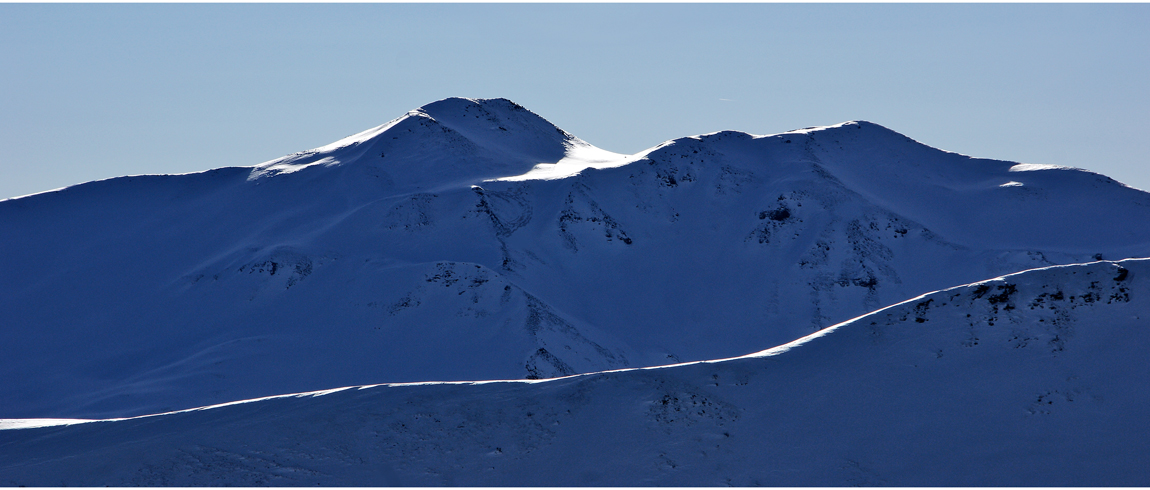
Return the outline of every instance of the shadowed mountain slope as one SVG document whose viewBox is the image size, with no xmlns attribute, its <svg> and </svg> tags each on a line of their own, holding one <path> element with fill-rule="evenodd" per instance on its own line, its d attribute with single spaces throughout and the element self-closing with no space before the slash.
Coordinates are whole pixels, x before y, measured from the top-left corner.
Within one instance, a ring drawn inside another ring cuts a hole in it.
<svg viewBox="0 0 1150 490">
<path fill-rule="evenodd" d="M 195 174 L 123 177 L 0 202 L 0 323 L 13 341 L 0 344 L 0 417 L 113 417 L 154 413 L 277 394 L 385 382 L 537 378 L 737 356 L 790 341 L 825 327 L 925 292 L 1034 267 L 1150 255 L 1150 195 L 1089 172 L 977 159 L 933 149 L 875 124 L 856 122 L 761 137 L 730 131 L 673 140 L 636 155 L 618 155 L 595 148 L 508 100 L 445 99 L 342 141 L 248 168 L 224 168 Z"/>
<path fill-rule="evenodd" d="M 784 346 L 730 360 L 582 375 L 553 380 L 375 386 L 285 396 L 151 417 L 0 432 L 0 484 L 11 485 L 369 485 L 537 485 L 1030 486 L 1144 486 L 1150 479 L 1150 431 L 1142 408 L 1150 402 L 1146 315 L 1150 308 L 1150 260 L 1131 260 L 1044 268 L 932 293 L 859 317 Z M 44 422 L 2 421 L 8 427 Z"/>
</svg>

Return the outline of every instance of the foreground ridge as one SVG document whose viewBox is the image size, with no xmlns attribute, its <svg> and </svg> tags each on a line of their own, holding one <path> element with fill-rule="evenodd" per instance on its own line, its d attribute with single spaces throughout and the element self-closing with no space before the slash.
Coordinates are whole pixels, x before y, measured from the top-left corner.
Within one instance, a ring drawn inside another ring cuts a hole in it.
<svg viewBox="0 0 1150 490">
<path fill-rule="evenodd" d="M 1150 304 L 1150 260 L 1127 260 L 1042 268 L 927 294 L 843 323 L 779 348 L 729 360 L 589 374 L 545 381 L 385 385 L 334 390 L 119 421 L 0 431 L 0 448 L 22 448 L 0 463 L 0 483 L 91 485 L 200 485 L 223 481 L 233 484 L 264 485 L 838 485 L 1145 485 L 1148 431 L 1140 411 L 1150 394 L 1129 388 L 1150 381 L 1143 349 L 1147 336 L 1141 316 Z"/>
</svg>

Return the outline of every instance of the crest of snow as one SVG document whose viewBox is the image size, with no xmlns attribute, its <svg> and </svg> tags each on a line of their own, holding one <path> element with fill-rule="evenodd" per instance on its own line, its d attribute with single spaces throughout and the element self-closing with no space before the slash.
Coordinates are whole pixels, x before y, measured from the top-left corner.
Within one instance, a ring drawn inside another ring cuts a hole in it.
<svg viewBox="0 0 1150 490">
<path fill-rule="evenodd" d="M 23 429 L 68 425 L 92 422 L 92 420 L 84 419 L 63 419 L 41 418 L 33 419 L 0 419 L 0 430 Z"/>
<path fill-rule="evenodd" d="M 380 134 L 409 117 L 416 116 L 420 116 L 429 117 L 417 110 L 413 110 L 398 118 L 376 127 L 349 136 L 324 146 L 315 149 L 314 152 L 328 152 L 332 151 L 366 141 Z"/>
<path fill-rule="evenodd" d="M 1015 181 L 1011 181 L 1000 185 L 999 187 L 1019 187 L 1024 185 L 1023 183 Z"/>
<path fill-rule="evenodd" d="M 644 154 L 626 155 L 616 153 L 601 149 L 580 141 L 569 146 L 564 157 L 556 163 L 541 163 L 536 165 L 528 172 L 521 175 L 492 179 L 496 181 L 554 180 L 570 177 L 578 174 L 588 168 L 602 169 L 622 166 L 639 159 Z"/>
<path fill-rule="evenodd" d="M 1020 172 L 1044 170 L 1072 170 L 1075 168 L 1071 167 L 1045 164 L 1038 164 L 1020 163 L 1009 168 L 1009 172 Z"/>
<path fill-rule="evenodd" d="M 271 160 L 254 166 L 247 180 L 254 180 L 267 175 L 292 173 L 308 167 L 319 165 L 329 166 L 339 164 L 339 160 L 332 156 L 325 157 L 315 161 L 299 164 L 294 162 L 310 156 L 323 153 L 328 153 L 370 140 L 409 117 L 415 116 L 430 117 L 414 110 L 398 118 L 376 127 L 348 136 L 337 141 L 320 147 Z"/>
<path fill-rule="evenodd" d="M 779 134 L 806 134 L 814 132 L 854 125 L 859 123 L 855 121 L 847 121 L 839 124 L 827 126 L 820 126 L 810 127 L 788 131 Z M 774 135 L 766 135 L 770 137 Z"/>
</svg>

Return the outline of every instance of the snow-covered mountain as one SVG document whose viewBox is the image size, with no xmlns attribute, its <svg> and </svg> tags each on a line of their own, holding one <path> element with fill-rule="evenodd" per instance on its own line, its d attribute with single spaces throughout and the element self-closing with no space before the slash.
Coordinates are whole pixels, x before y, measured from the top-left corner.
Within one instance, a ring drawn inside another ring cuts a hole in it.
<svg viewBox="0 0 1150 490">
<path fill-rule="evenodd" d="M 843 323 L 785 345 L 740 358 L 656 368 L 613 371 L 548 380 L 365 386 L 277 397 L 149 417 L 0 431 L 0 485 L 461 485 L 486 486 L 549 485 L 1022 486 L 1145 486 L 1150 479 L 1150 431 L 1144 409 L 1150 402 L 1150 364 L 1144 351 L 1150 340 L 1145 317 L 1150 311 L 1150 259 L 1042 268 L 923 295 Z M 54 424 L 61 421 L 2 421 L 8 427 Z"/>
<path fill-rule="evenodd" d="M 636 155 L 619 155 L 593 147 L 508 100 L 445 99 L 330 145 L 247 168 L 223 168 L 195 174 L 123 177 L 0 202 L 0 322 L 9 341 L 0 344 L 0 417 L 120 417 L 189 408 L 261 396 L 385 382 L 539 378 L 737 356 L 790 341 L 825 327 L 923 293 L 1035 267 L 1150 255 L 1150 195 L 1087 171 L 978 159 L 933 149 L 870 122 L 852 122 L 767 136 L 728 131 L 673 140 Z"/>
</svg>

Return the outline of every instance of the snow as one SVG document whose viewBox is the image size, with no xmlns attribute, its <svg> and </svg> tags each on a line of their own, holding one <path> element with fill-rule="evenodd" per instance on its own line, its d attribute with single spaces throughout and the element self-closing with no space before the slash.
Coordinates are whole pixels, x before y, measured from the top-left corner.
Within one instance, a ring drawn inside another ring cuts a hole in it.
<svg viewBox="0 0 1150 490">
<path fill-rule="evenodd" d="M 839 124 L 823 126 L 815 126 L 792 130 L 780 134 L 809 134 L 822 131 L 830 130 L 858 125 L 859 123 L 855 121 L 847 121 Z M 773 135 L 765 135 L 769 137 Z"/>
<path fill-rule="evenodd" d="M 369 386 L 325 392 L 322 396 L 283 396 L 157 416 L 65 426 L 0 431 L 0 485 L 307 485 L 630 486 L 634 485 L 747 486 L 1143 486 L 1150 476 L 1148 428 L 1141 409 L 1150 399 L 1144 387 L 1150 376 L 1144 351 L 1148 333 L 1134 317 L 1150 305 L 1150 260 L 1125 260 L 1036 269 L 927 294 L 842 323 L 782 347 L 730 360 L 588 374 L 534 382 L 434 383 Z"/>
<path fill-rule="evenodd" d="M 872 202 L 917 222 L 925 224 L 934 232 L 959 245 L 978 248 L 995 247 L 1042 249 L 1058 242 L 1060 250 L 1087 253 L 1090 249 L 1129 240 L 1148 241 L 1150 236 L 1096 217 L 1098 212 L 1132 206 L 1138 220 L 1144 219 L 1144 193 L 1094 173 L 1070 168 L 979 159 L 935 150 L 873 123 L 858 121 L 832 127 L 812 129 L 794 143 L 806 146 L 807 158 L 844 185 Z M 1066 233 L 1061 226 L 1070 221 L 1081 229 L 1075 233 Z M 1016 216 L 1026 216 L 1027 226 L 1020 226 Z M 1001 183 L 1014 181 L 1024 185 L 1002 187 Z"/>
<path fill-rule="evenodd" d="M 366 143 L 409 117 L 417 117 L 421 114 L 413 110 L 406 115 L 374 128 L 355 134 L 321 147 L 272 160 L 255 166 L 248 180 L 254 180 L 265 176 L 286 173 L 292 173 L 314 165 L 331 166 L 341 162 L 334 156 L 325 156 L 317 160 L 307 163 L 297 164 L 296 161 L 318 154 L 330 154 L 349 147 Z"/>
<path fill-rule="evenodd" d="M 553 163 L 539 163 L 528 172 L 522 175 L 500 178 L 491 180 L 504 181 L 549 180 L 572 177 L 589 168 L 602 169 L 622 166 L 637 160 L 638 157 L 619 154 L 600 149 L 590 145 L 581 144 L 572 145 L 562 159 Z"/>
<path fill-rule="evenodd" d="M 1043 164 L 1020 163 L 1010 167 L 1007 171 L 1014 172 L 1025 172 L 1045 170 L 1082 170 L 1070 167 L 1053 165 Z"/>
<path fill-rule="evenodd" d="M 0 344 L 0 418 L 112 419 L 166 413 L 171 415 L 81 427 L 138 427 L 273 407 L 249 420 L 254 426 L 307 413 L 322 418 L 334 406 L 308 404 L 284 393 L 313 393 L 338 387 L 384 386 L 324 393 L 324 400 L 372 399 L 386 407 L 457 392 L 526 404 L 536 389 L 577 398 L 583 394 L 552 387 L 603 385 L 642 403 L 598 406 L 635 415 L 650 413 L 654 383 L 682 384 L 678 372 L 802 358 L 845 336 L 870 347 L 879 340 L 845 332 L 876 310 L 931 292 L 1020 271 L 1057 265 L 1150 256 L 1150 195 L 1084 170 L 980 159 L 931 148 L 876 124 L 861 120 L 761 137 L 731 130 L 675 139 L 632 156 L 601 151 L 507 99 L 450 99 L 429 104 L 390 122 L 323 147 L 246 168 L 224 168 L 186 175 L 124 177 L 0 202 L 0 322 L 14 341 Z M 798 388 L 801 383 L 866 383 L 902 369 L 895 364 L 855 374 L 852 364 L 806 360 L 758 389 L 795 399 L 785 412 L 754 412 L 770 421 L 800 416 L 855 417 L 848 402 L 831 410 Z M 493 402 L 487 412 L 454 411 L 459 417 L 484 416 L 535 434 L 513 409 Z M 216 435 L 206 434 L 180 457 L 253 461 L 253 452 L 204 453 Z M 443 478 L 396 470 L 399 480 L 448 484 Z M 600 432 L 587 432 L 569 444 L 616 443 Z M 783 407 L 777 399 L 730 394 L 749 403 Z M 518 473 L 481 481 L 543 483 Z M 191 469 L 167 459 L 149 474 Z M 510 427 L 506 433 L 471 433 L 474 442 L 486 437 L 520 438 Z M 845 345 L 828 355 L 868 362 Z M 833 384 L 824 393 L 871 396 Z M 843 468 L 867 467 L 858 458 L 834 463 Z M 1140 313 L 1128 304 L 1116 326 Z M 582 468 L 613 467 L 611 461 L 589 460 Z M 640 482 L 677 482 L 646 472 Z M 563 481 L 592 484 L 595 479 L 572 474 Z M 171 430 L 190 431 L 201 422 L 179 422 Z M 756 436 L 798 438 L 760 428 Z M 761 366 L 727 372 L 732 376 L 763 371 Z M 756 352 L 763 358 L 720 362 Z M 939 379 L 960 375 L 938 367 Z M 829 445 L 835 434 L 815 431 Z M 624 427 L 618 434 L 647 437 Z M 958 324 L 942 336 L 970 328 Z M 692 427 L 714 423 L 690 418 Z M 718 437 L 714 431 L 688 437 Z"/>
<path fill-rule="evenodd" d="M 37 428 L 68 425 L 91 422 L 91 420 L 79 419 L 57 419 L 43 418 L 41 419 L 0 419 L 0 430 Z"/>
</svg>

